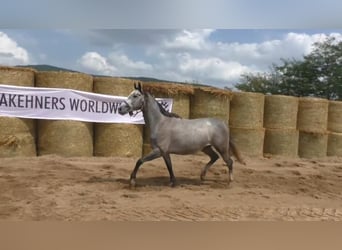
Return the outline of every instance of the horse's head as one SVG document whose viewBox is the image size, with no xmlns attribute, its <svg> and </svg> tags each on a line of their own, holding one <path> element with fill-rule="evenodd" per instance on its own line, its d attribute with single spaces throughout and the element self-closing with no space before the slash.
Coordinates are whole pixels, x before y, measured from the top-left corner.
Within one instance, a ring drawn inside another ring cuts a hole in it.
<svg viewBox="0 0 342 250">
<path fill-rule="evenodd" d="M 143 108 L 144 100 L 144 96 L 141 85 L 139 82 L 137 86 L 134 82 L 134 89 L 127 98 L 127 100 L 122 102 L 120 105 L 118 110 L 121 115 L 124 115 L 128 113 L 131 115 L 134 113 L 132 112 L 136 110 L 140 110 Z"/>
</svg>

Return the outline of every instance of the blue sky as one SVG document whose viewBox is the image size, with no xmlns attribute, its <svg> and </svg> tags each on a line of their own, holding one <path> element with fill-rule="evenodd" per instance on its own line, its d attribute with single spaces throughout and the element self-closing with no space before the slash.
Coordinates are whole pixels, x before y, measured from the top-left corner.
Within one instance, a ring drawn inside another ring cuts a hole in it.
<svg viewBox="0 0 342 250">
<path fill-rule="evenodd" d="M 313 43 L 330 36 L 342 39 L 342 27 L 340 22 L 342 10 L 342 3 L 336 0 L 282 1 L 258 0 L 254 1 L 192 0 L 157 1 L 151 0 L 140 1 L 124 0 L 113 1 L 101 0 L 96 1 L 86 0 L 60 1 L 56 2 L 37 0 L 26 2 L 14 0 L 4 2 L 0 11 L 0 65 L 47 64 L 68 68 L 86 73 L 119 76 L 143 76 L 175 81 L 196 82 L 221 87 L 234 85 L 243 73 L 268 71 L 272 63 L 279 63 L 281 58 L 300 58 L 311 51 Z"/>
</svg>

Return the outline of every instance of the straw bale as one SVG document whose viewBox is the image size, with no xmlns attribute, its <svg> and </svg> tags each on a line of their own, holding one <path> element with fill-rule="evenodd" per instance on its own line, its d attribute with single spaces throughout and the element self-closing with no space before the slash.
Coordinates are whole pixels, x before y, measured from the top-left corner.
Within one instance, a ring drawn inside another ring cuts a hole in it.
<svg viewBox="0 0 342 250">
<path fill-rule="evenodd" d="M 190 118 L 190 95 L 193 94 L 193 90 L 192 86 L 184 84 L 168 83 L 143 82 L 143 90 L 149 92 L 156 98 L 173 98 L 173 105 L 172 112 L 177 114 L 183 118 Z"/>
<path fill-rule="evenodd" d="M 328 102 L 326 99 L 316 98 L 311 98 L 306 97 L 302 98 L 299 98 L 298 116 L 297 121 L 297 127 L 300 131 L 313 132 L 322 133 L 327 130 L 328 108 Z"/>
<path fill-rule="evenodd" d="M 142 126 L 133 124 L 112 124 L 96 123 L 96 128 L 94 136 L 94 156 L 108 156 L 131 157 L 141 157 L 142 153 Z"/>
<path fill-rule="evenodd" d="M 35 142 L 36 138 L 35 127 L 35 121 L 31 119 L 27 119 L 11 117 L 0 117 L 0 157 L 28 156 L 36 156 L 36 146 Z M 34 87 L 34 82 L 35 70 L 27 68 L 13 67 L 0 67 L 0 84 L 14 85 L 19 86 L 23 86 Z"/>
<path fill-rule="evenodd" d="M 330 156 L 338 156 L 342 157 L 342 133 L 337 133 L 331 132 L 328 134 L 328 138 L 327 155 Z"/>
<path fill-rule="evenodd" d="M 134 87 L 134 81 L 129 79 L 122 78 L 116 77 L 94 77 L 93 90 L 96 93 L 112 95 L 118 96 L 122 96 L 126 97 L 133 91 Z"/>
<path fill-rule="evenodd" d="M 132 157 L 141 157 L 142 153 L 142 135 L 143 125 L 127 124 L 116 124 L 94 123 L 94 156 L 109 156 Z M 127 96 L 133 91 L 134 81 L 127 79 L 115 77 L 94 77 L 94 92 L 102 94 L 106 94 L 120 96 Z"/>
<path fill-rule="evenodd" d="M 36 77 L 35 86 L 38 87 L 62 88 L 91 92 L 93 91 L 93 76 L 82 73 L 73 72 L 57 71 L 41 71 L 36 73 Z"/>
<path fill-rule="evenodd" d="M 149 82 L 143 82 L 143 90 L 149 92 L 153 94 L 156 92 L 164 94 L 171 96 L 179 94 L 185 94 L 190 95 L 194 93 L 194 89 L 193 89 L 192 85 L 185 84 L 171 83 L 150 82 Z"/>
<path fill-rule="evenodd" d="M 220 119 L 228 125 L 229 121 L 230 99 L 232 95 L 230 91 L 206 87 L 198 87 L 194 89 L 194 94 L 191 98 L 190 112 L 190 116 L 192 119 L 199 118 L 208 117 L 212 117 Z"/>
<path fill-rule="evenodd" d="M 230 103 L 230 113 L 229 122 L 230 126 L 234 127 L 254 129 L 263 128 L 264 106 L 264 95 L 259 93 L 241 92 L 234 92 L 233 97 Z"/>
<path fill-rule="evenodd" d="M 266 129 L 265 133 L 264 146 L 264 153 L 275 155 L 278 155 L 290 157 L 297 157 L 298 155 L 298 147 L 299 131 L 295 129 Z"/>
<path fill-rule="evenodd" d="M 265 95 L 264 120 L 264 127 L 272 129 L 296 129 L 297 125 L 298 103 L 298 98 L 289 96 L 279 95 Z"/>
<path fill-rule="evenodd" d="M 92 123 L 74 121 L 66 120 L 39 120 L 38 123 L 39 130 L 38 131 L 38 155 L 43 155 L 54 154 L 67 157 L 73 157 L 84 156 L 89 157 L 93 155 L 93 128 Z"/>
<path fill-rule="evenodd" d="M 6 67 L 0 66 L 0 84 L 5 84 L 9 85 L 22 86 L 33 87 L 34 85 L 34 79 L 36 71 L 36 70 L 30 68 L 14 67 Z"/>
<path fill-rule="evenodd" d="M 333 132 L 342 133 L 342 102 L 340 101 L 329 101 L 328 116 L 328 130 Z"/>
<path fill-rule="evenodd" d="M 257 129 L 252 129 L 240 128 L 230 127 L 230 133 L 232 141 L 233 141 L 241 152 L 246 155 L 251 156 L 262 156 L 263 154 L 263 147 L 264 143 L 265 129 L 261 128 Z"/>
<path fill-rule="evenodd" d="M 320 133 L 301 131 L 300 130 L 299 137 L 298 152 L 300 157 L 305 158 L 314 158 L 325 157 L 327 154 L 327 149 L 328 135 L 326 132 Z"/>
<path fill-rule="evenodd" d="M 23 119 L 7 117 L 0 117 L 0 157 L 31 156 L 36 156 L 35 131 L 35 124 L 34 120 L 28 119 Z"/>
<path fill-rule="evenodd" d="M 39 120 L 37 125 L 38 129 L 38 138 L 37 143 L 38 151 L 38 155 L 55 154 L 68 157 L 75 156 L 93 156 L 93 124 L 79 121 L 71 121 L 67 120 L 63 121 L 59 120 Z M 93 77 L 86 74 L 73 72 L 55 71 L 41 71 L 36 74 L 36 86 L 39 87 L 63 88 L 83 91 L 92 92 L 93 88 Z"/>
</svg>

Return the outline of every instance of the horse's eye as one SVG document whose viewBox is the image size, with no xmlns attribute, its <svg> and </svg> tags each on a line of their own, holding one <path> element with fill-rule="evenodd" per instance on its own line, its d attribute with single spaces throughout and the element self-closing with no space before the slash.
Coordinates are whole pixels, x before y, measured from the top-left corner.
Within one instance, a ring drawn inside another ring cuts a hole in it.
<svg viewBox="0 0 342 250">
<path fill-rule="evenodd" d="M 137 98 L 139 96 L 137 95 L 133 95 L 133 98 Z"/>
</svg>

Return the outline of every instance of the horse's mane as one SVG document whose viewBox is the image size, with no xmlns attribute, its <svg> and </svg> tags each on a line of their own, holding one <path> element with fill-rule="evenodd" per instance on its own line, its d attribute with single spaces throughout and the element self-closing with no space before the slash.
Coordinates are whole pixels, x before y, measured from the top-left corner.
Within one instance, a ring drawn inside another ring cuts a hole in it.
<svg viewBox="0 0 342 250">
<path fill-rule="evenodd" d="M 182 117 L 178 115 L 178 114 L 167 111 L 158 101 L 157 103 L 158 105 L 162 114 L 165 116 L 170 117 L 180 118 Z"/>
<path fill-rule="evenodd" d="M 163 105 L 159 103 L 159 102 L 154 99 L 157 104 L 158 104 L 160 111 L 164 116 L 178 118 L 182 118 L 181 116 L 175 113 L 167 111 L 163 106 Z M 145 94 L 147 94 L 154 98 L 149 92 L 145 92 Z"/>
</svg>

